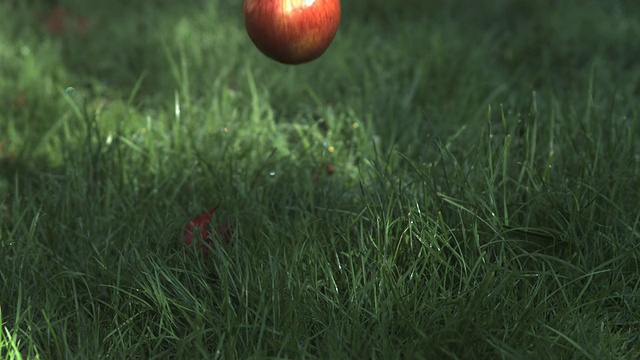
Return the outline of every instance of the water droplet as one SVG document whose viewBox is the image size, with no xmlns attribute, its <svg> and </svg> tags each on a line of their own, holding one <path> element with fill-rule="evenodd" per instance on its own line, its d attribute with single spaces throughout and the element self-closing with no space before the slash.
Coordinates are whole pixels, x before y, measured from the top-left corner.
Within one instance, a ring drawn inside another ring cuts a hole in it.
<svg viewBox="0 0 640 360">
<path fill-rule="evenodd" d="M 75 88 L 70 86 L 65 89 L 65 93 L 68 95 L 74 95 L 75 91 Z"/>
<path fill-rule="evenodd" d="M 272 177 L 276 175 L 276 172 L 274 171 L 270 171 L 269 174 L 269 176 L 273 176 Z"/>
</svg>

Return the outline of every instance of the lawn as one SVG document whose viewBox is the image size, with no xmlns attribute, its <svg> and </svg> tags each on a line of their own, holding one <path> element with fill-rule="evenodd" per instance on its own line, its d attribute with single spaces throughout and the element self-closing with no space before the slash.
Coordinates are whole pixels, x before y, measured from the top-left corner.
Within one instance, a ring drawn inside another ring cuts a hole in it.
<svg viewBox="0 0 640 360">
<path fill-rule="evenodd" d="M 640 351 L 640 4 L 623 0 L 597 1 L 505 0 L 485 1 L 449 0 L 344 0 L 341 27 L 329 50 L 317 61 L 298 66 L 281 65 L 259 54 L 244 31 L 241 0 L 60 1 L 69 11 L 52 18 L 50 6 L 34 0 L 0 1 L 0 218 L 0 357 L 10 359 L 154 359 L 158 358 L 285 359 L 639 359 Z M 187 246 L 184 233 L 190 221 L 216 207 L 204 234 Z"/>
</svg>

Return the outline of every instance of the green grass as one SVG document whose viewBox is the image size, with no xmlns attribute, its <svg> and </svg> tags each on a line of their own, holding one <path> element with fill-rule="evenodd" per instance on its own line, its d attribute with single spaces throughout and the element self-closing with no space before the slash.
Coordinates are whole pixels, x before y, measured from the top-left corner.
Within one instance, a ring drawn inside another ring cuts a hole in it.
<svg viewBox="0 0 640 360">
<path fill-rule="evenodd" d="M 344 1 L 342 27 L 328 52 L 319 60 L 297 68 L 276 64 L 257 52 L 243 31 L 240 0 L 132 2 L 63 1 L 78 16 L 88 16 L 93 26 L 88 34 L 51 35 L 44 31 L 38 17 L 44 6 L 15 0 L 0 3 L 0 275 L 0 358 L 214 358 L 637 359 L 640 355 L 640 65 L 640 7 L 631 1 L 583 1 L 579 7 L 568 2 L 516 0 L 471 4 L 467 1 Z M 185 250 L 181 234 L 188 220 L 221 202 L 210 226 L 229 221 L 234 235 L 203 258 Z"/>
</svg>

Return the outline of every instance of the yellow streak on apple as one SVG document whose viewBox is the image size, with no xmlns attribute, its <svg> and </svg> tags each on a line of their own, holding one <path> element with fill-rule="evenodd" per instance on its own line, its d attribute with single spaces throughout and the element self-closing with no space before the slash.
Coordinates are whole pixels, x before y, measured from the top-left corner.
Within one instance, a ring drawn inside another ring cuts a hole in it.
<svg viewBox="0 0 640 360">
<path fill-rule="evenodd" d="M 317 36 L 307 36 L 303 39 L 300 39 L 300 41 L 296 42 L 291 41 L 292 47 L 292 51 L 297 57 L 308 52 L 310 47 L 313 47 Z M 311 6 L 318 0 L 292 0 L 288 1 L 283 1 L 282 5 L 284 13 L 290 13 L 296 11 L 300 11 L 307 7 Z M 286 20 L 282 20 L 281 26 L 285 28 L 289 26 Z"/>
</svg>

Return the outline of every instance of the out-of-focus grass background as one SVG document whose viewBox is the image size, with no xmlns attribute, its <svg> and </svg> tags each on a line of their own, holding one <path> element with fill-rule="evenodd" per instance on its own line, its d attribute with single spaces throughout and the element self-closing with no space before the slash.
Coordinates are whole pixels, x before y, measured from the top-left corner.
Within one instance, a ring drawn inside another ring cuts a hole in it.
<svg viewBox="0 0 640 360">
<path fill-rule="evenodd" d="M 344 1 L 341 29 L 325 56 L 298 68 L 274 63 L 257 52 L 243 31 L 241 1 L 61 1 L 57 4 L 20 0 L 0 2 L 0 234 L 0 356 L 10 358 L 550 358 L 637 359 L 640 355 L 640 207 L 640 105 L 640 6 L 631 1 L 381 1 Z M 213 234 L 214 248 L 204 257 L 185 250 L 182 233 L 188 220 L 220 203 L 209 228 L 228 222 L 233 230 L 228 243 Z"/>
</svg>

